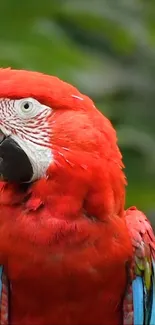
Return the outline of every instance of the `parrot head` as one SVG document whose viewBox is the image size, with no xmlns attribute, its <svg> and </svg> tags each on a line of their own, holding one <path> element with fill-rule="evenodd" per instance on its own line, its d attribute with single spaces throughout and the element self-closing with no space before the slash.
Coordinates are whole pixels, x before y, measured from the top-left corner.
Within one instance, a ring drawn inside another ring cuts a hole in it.
<svg viewBox="0 0 155 325">
<path fill-rule="evenodd" d="M 54 197 L 59 191 L 59 196 L 67 198 L 72 197 L 76 198 L 74 205 L 78 204 L 84 206 L 89 213 L 99 215 L 107 212 L 121 215 L 124 204 L 124 196 L 125 178 L 122 169 L 122 158 L 118 148 L 116 134 L 109 120 L 96 109 L 94 103 L 86 96 L 82 94 L 74 87 L 62 81 L 56 77 L 50 76 L 37 72 L 8 69 L 0 69 L 0 170 L 1 180 L 6 182 L 19 184 L 26 183 L 36 188 L 36 191 L 41 192 L 41 187 L 44 197 L 44 201 L 49 195 L 49 191 L 53 191 L 50 195 Z M 67 200 L 69 207 L 72 201 Z"/>
</svg>

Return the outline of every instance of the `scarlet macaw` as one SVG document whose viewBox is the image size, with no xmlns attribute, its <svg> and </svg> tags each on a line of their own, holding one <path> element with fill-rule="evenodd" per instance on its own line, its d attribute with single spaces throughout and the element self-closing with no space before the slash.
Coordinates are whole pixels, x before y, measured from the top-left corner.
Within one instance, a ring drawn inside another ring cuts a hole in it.
<svg viewBox="0 0 155 325">
<path fill-rule="evenodd" d="M 126 181 L 123 169 L 122 157 L 117 145 L 116 133 L 109 120 L 96 109 L 93 102 L 74 87 L 54 77 L 35 72 L 9 69 L 0 69 L 0 76 L 0 228 L 1 297 L 0 306 L 0 324 L 33 325 L 130 325 L 155 325 L 155 238 L 151 227 L 145 215 L 133 207 L 124 212 L 125 191 Z"/>
</svg>

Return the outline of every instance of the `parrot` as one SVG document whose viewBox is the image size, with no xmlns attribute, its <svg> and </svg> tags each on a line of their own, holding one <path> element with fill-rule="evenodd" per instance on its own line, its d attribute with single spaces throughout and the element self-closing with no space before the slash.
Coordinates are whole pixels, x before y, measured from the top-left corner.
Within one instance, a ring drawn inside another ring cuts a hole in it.
<svg viewBox="0 0 155 325">
<path fill-rule="evenodd" d="M 155 325 L 155 236 L 150 223 L 144 213 L 134 206 L 125 209 L 127 180 L 124 170 L 123 158 L 118 144 L 117 133 L 111 122 L 95 105 L 93 101 L 74 86 L 56 77 L 41 72 L 8 68 L 0 68 L 0 75 L 0 325 L 7 325 L 128 325 Z"/>
</svg>

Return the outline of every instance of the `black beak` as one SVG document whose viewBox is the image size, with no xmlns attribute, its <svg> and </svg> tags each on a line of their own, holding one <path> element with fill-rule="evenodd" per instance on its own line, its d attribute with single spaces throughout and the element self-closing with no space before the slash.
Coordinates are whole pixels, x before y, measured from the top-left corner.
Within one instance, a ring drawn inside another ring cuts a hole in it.
<svg viewBox="0 0 155 325">
<path fill-rule="evenodd" d="M 33 175 L 33 169 L 30 161 L 28 157 L 22 148 L 10 137 L 5 137 L 5 136 L 0 130 L 0 178 L 5 181 L 19 183 L 25 182 L 29 182 L 31 179 Z"/>
<path fill-rule="evenodd" d="M 6 137 L 0 129 L 0 144 L 4 141 Z"/>
</svg>

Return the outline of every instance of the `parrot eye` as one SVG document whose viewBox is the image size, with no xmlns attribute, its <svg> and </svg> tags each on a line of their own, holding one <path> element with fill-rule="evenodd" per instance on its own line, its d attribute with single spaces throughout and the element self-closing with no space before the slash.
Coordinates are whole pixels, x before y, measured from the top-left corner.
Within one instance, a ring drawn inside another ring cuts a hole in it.
<svg viewBox="0 0 155 325">
<path fill-rule="evenodd" d="M 26 113 L 31 111 L 33 108 L 33 103 L 29 101 L 25 101 L 21 103 L 21 110 L 25 113 L 26 111 Z"/>
<path fill-rule="evenodd" d="M 38 101 L 32 98 L 23 98 L 25 99 L 17 100 L 15 104 L 16 106 L 16 111 L 20 118 L 25 119 L 29 119 L 33 118 L 43 111 L 45 108 L 45 106 L 40 104 Z"/>
<path fill-rule="evenodd" d="M 23 105 L 24 109 L 27 109 L 25 110 L 29 109 L 30 106 L 28 102 L 27 102 Z"/>
<path fill-rule="evenodd" d="M 40 103 L 40 102 L 33 98 L 22 98 L 24 99 L 16 100 L 14 104 L 15 106 L 15 111 L 18 116 L 20 119 L 25 120 L 33 119 L 35 117 L 41 114 L 47 117 L 47 116 L 51 114 L 51 108 Z"/>
</svg>

